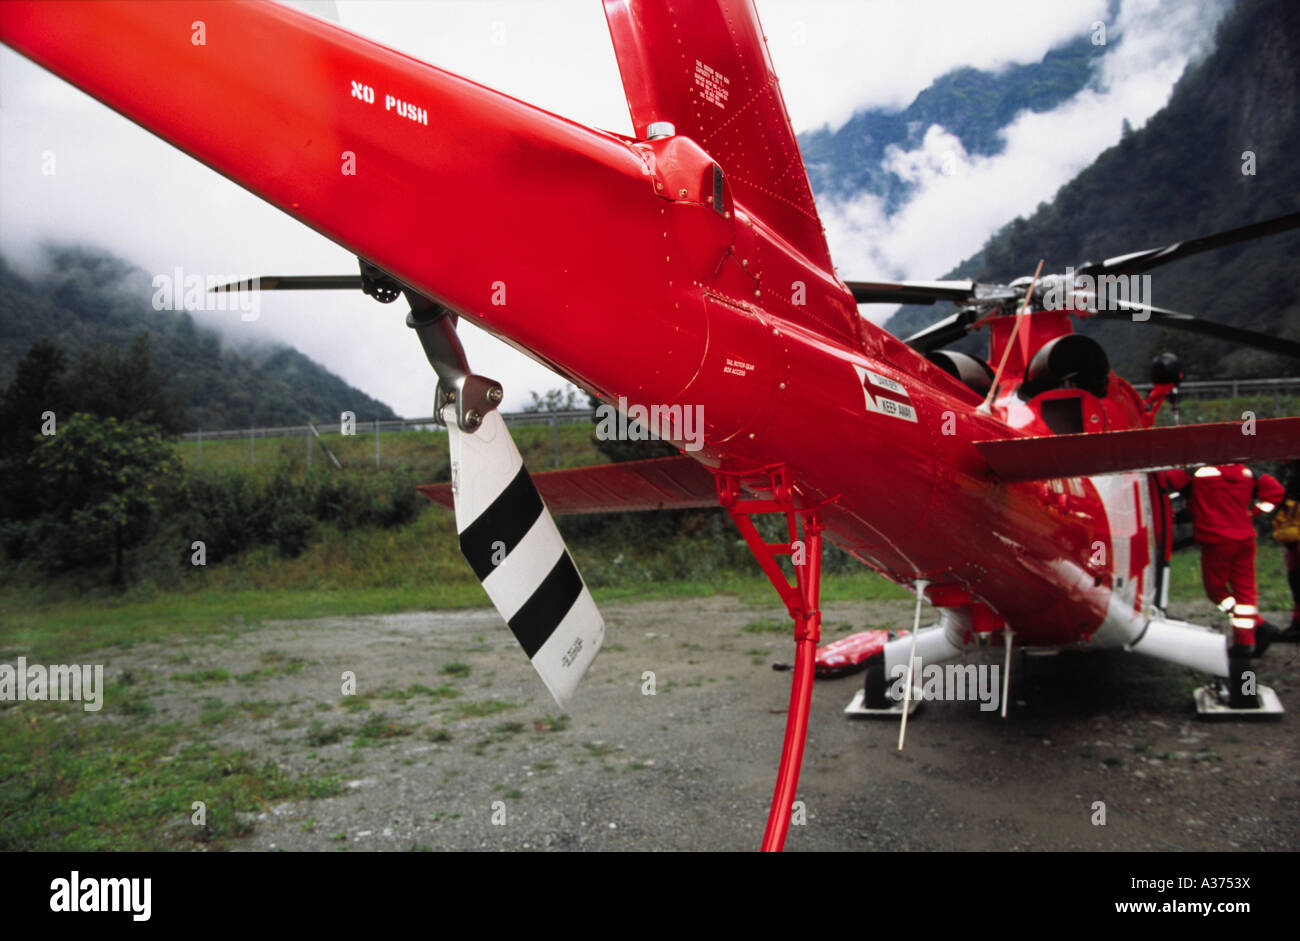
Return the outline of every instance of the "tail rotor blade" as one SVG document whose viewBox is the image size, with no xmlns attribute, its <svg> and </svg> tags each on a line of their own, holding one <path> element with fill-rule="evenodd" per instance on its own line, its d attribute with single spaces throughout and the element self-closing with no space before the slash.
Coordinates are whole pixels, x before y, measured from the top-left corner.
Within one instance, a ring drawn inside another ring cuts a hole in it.
<svg viewBox="0 0 1300 941">
<path fill-rule="evenodd" d="M 454 406 L 447 405 L 442 413 L 449 433 L 455 514 L 461 549 L 499 613 L 504 618 L 559 706 L 566 706 L 604 639 L 604 622 L 528 472 L 502 418 L 495 409 L 487 412 L 475 432 L 467 434 L 458 427 Z"/>
</svg>

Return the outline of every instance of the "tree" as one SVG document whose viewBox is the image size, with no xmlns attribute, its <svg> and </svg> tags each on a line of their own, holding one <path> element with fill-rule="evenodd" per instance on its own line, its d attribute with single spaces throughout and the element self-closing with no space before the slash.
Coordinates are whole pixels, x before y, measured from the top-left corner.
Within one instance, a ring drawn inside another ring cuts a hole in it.
<svg viewBox="0 0 1300 941">
<path fill-rule="evenodd" d="M 608 462 L 615 463 L 636 460 L 677 455 L 678 449 L 669 442 L 653 438 L 642 440 L 628 440 L 602 436 L 601 431 L 603 410 L 614 407 L 608 402 L 603 402 L 591 395 L 588 402 L 595 412 L 594 419 L 596 429 L 591 439 L 593 445 Z"/>
<path fill-rule="evenodd" d="M 29 519 L 33 505 L 35 480 L 27 465 L 28 459 L 37 446 L 45 413 L 53 413 L 55 425 L 72 414 L 72 396 L 66 380 L 67 359 L 61 348 L 44 338 L 35 342 L 17 363 L 14 378 L 0 398 L 0 475 L 5 483 L 0 490 L 0 520 Z"/>
<path fill-rule="evenodd" d="M 155 367 L 148 337 L 144 334 L 138 334 L 126 352 L 105 344 L 87 348 L 78 357 L 72 371 L 75 378 L 77 410 L 102 417 L 152 424 L 167 432 L 176 433 L 185 428 L 186 422 L 179 398 L 169 386 L 168 378 Z"/>
<path fill-rule="evenodd" d="M 178 458 L 157 427 L 143 423 L 76 413 L 60 424 L 57 434 L 44 439 L 27 459 L 41 481 L 30 531 L 34 548 L 44 567 L 53 571 L 102 566 L 111 561 L 114 584 L 125 582 L 127 553 L 150 536 L 161 505 L 161 497 L 179 470 Z"/>
<path fill-rule="evenodd" d="M 571 386 L 566 389 L 554 388 L 539 397 L 535 391 L 530 391 L 532 402 L 524 406 L 523 411 L 529 413 L 544 413 L 579 410 L 581 406 L 578 401 L 576 390 Z"/>
<path fill-rule="evenodd" d="M 83 350 L 71 366 L 61 348 L 47 340 L 37 341 L 18 363 L 13 381 L 0 398 L 0 467 L 4 481 L 0 494 L 0 532 L 6 552 L 13 557 L 32 557 L 51 572 L 111 565 L 114 583 L 124 583 L 128 552 L 151 535 L 158 518 L 159 496 L 178 464 L 166 436 L 184 426 L 181 408 L 165 377 L 155 367 L 147 338 L 140 334 L 125 353 L 105 344 Z"/>
</svg>

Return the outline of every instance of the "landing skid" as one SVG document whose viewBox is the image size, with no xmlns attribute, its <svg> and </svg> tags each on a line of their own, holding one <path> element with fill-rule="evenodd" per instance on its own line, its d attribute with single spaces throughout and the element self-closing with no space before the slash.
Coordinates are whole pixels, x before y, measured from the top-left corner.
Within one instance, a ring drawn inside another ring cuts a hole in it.
<svg viewBox="0 0 1300 941">
<path fill-rule="evenodd" d="M 865 693 L 864 689 L 858 689 L 850 703 L 844 710 L 844 715 L 855 716 L 897 718 L 903 714 L 904 707 L 902 702 L 898 702 L 888 707 L 882 708 L 872 708 L 864 705 Z M 910 716 L 920 707 L 922 701 L 919 697 L 919 689 L 910 701 L 907 711 Z"/>
<path fill-rule="evenodd" d="M 1217 685 L 1211 684 L 1197 689 L 1194 694 L 1198 715 L 1204 718 L 1254 718 L 1280 716 L 1285 713 L 1279 698 L 1271 687 L 1261 685 L 1256 689 L 1260 706 L 1253 708 L 1230 708 L 1223 699 Z"/>
</svg>

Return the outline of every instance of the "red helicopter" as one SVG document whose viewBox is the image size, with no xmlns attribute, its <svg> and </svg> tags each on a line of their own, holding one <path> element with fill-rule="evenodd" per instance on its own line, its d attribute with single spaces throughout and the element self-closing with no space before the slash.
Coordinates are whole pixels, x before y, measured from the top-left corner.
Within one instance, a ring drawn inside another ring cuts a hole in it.
<svg viewBox="0 0 1300 941">
<path fill-rule="evenodd" d="M 636 135 L 629 137 L 582 126 L 288 8 L 258 3 L 6 3 L 0 6 L 0 40 L 357 255 L 359 275 L 262 278 L 233 289 L 358 289 L 385 303 L 406 296 L 412 326 L 438 376 L 438 411 L 449 427 L 453 481 L 425 492 L 454 507 L 462 551 L 555 698 L 565 702 L 599 648 L 605 626 L 549 514 L 724 506 L 793 616 L 796 653 L 786 735 L 763 850 L 782 849 L 801 764 L 820 628 L 818 589 L 823 538 L 917 595 L 938 609 L 938 624 L 885 644 L 866 674 L 865 707 L 892 708 L 882 695 L 886 670 L 920 655 L 928 664 L 962 656 L 983 638 L 1008 647 L 1126 648 L 1227 678 L 1239 673 L 1221 633 L 1165 617 L 1171 537 L 1169 502 L 1154 468 L 1300 457 L 1300 417 L 1155 429 L 1156 411 L 1182 378 L 1175 362 L 1163 360 L 1148 397 L 1111 371 L 1103 348 L 1073 330 L 1072 317 L 1150 320 L 1300 357 L 1300 344 L 1148 306 L 1104 285 L 1207 250 L 1300 226 L 1300 213 L 1012 284 L 843 282 L 836 274 L 752 0 L 701 0 L 679 10 L 651 0 L 603 0 Z M 465 318 L 637 420 L 652 419 L 682 455 L 529 476 L 497 411 L 501 384 L 472 372 L 455 332 Z M 858 303 L 929 303 L 955 300 L 958 313 L 903 341 L 860 316 Z M 977 328 L 989 330 L 989 360 L 942 348 Z M 751 518 L 782 513 L 788 539 L 766 543 Z M 684 415 L 702 408 L 701 446 L 689 449 Z M 792 557 L 793 585 L 777 561 Z"/>
</svg>

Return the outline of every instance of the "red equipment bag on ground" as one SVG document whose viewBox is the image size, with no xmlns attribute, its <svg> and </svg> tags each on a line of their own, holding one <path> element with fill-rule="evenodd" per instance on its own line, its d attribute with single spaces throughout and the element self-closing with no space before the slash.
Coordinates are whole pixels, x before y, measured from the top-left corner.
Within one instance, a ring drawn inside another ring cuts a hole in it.
<svg viewBox="0 0 1300 941">
<path fill-rule="evenodd" d="M 865 667 L 867 659 L 883 650 L 883 646 L 889 638 L 889 631 L 881 629 L 855 633 L 818 647 L 815 660 L 815 677 L 830 678 L 850 674 Z M 898 634 L 906 635 L 905 631 Z"/>
</svg>

